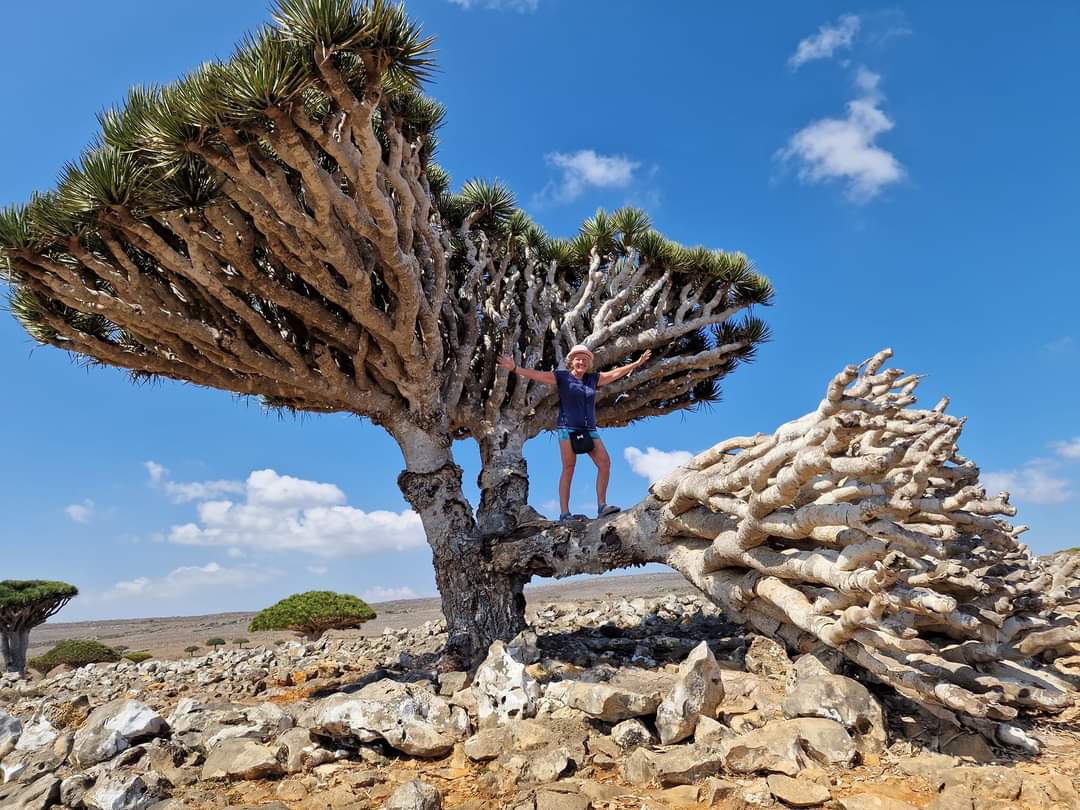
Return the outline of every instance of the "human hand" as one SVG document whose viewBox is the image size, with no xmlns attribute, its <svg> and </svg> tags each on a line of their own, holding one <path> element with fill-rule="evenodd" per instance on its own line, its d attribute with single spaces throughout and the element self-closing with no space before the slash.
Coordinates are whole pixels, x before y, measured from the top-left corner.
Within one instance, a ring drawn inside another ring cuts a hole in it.
<svg viewBox="0 0 1080 810">
<path fill-rule="evenodd" d="M 497 359 L 497 363 L 500 367 L 510 371 L 514 369 L 516 365 L 515 361 L 509 355 L 499 355 Z"/>
<path fill-rule="evenodd" d="M 651 350 L 646 350 L 639 359 L 635 362 L 635 366 L 639 367 L 643 365 L 651 358 L 652 354 Z"/>
</svg>

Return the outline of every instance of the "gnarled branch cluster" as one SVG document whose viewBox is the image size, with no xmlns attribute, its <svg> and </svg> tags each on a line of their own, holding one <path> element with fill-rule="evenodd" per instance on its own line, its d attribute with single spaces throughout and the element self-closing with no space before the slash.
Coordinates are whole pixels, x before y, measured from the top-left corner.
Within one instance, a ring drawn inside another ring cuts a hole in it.
<svg viewBox="0 0 1080 810">
<path fill-rule="evenodd" d="M 920 377 L 882 367 L 892 352 L 886 349 L 859 366 L 848 366 L 831 381 L 817 410 L 779 428 L 774 434 L 727 439 L 651 487 L 661 505 L 660 522 L 669 560 L 735 617 L 800 649 L 823 642 L 898 691 L 941 713 L 957 713 L 976 721 L 1008 721 L 1024 710 L 1058 711 L 1072 703 L 1069 684 L 1050 671 L 1035 669 L 1080 641 L 1080 625 L 1062 609 L 1076 598 L 1016 539 L 1027 529 L 1004 520 L 1016 514 L 1006 492 L 989 496 L 980 485 L 977 465 L 960 455 L 956 445 L 965 420 L 946 414 L 947 399 L 928 410 L 912 407 Z"/>
<path fill-rule="evenodd" d="M 432 160 L 443 109 L 416 89 L 431 69 L 431 43 L 398 7 L 383 1 L 277 0 L 275 24 L 244 40 L 230 60 L 202 66 L 172 86 L 132 89 L 124 106 L 103 113 L 100 143 L 67 168 L 57 189 L 0 214 L 0 256 L 13 287 L 12 310 L 37 340 L 143 376 L 162 376 L 263 398 L 273 405 L 299 410 L 352 412 L 389 427 L 405 418 L 424 429 L 458 438 L 490 435 L 498 422 L 523 426 L 526 438 L 555 425 L 555 393 L 523 380 L 510 381 L 494 362 L 499 351 L 519 355 L 523 364 L 553 367 L 574 342 L 587 342 L 604 364 L 648 348 L 662 349 L 666 360 L 606 392 L 602 406 L 612 425 L 715 399 L 715 383 L 768 336 L 762 323 L 739 314 L 771 299 L 772 289 L 741 254 L 683 248 L 660 237 L 639 210 L 596 215 L 572 242 L 549 238 L 514 205 L 513 195 L 496 185 L 474 180 L 450 194 L 448 177 Z"/>
</svg>

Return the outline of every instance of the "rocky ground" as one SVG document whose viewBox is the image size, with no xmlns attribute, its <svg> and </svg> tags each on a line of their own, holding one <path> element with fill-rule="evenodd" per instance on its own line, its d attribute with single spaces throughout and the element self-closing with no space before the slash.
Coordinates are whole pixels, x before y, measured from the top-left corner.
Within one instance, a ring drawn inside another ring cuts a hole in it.
<svg viewBox="0 0 1080 810">
<path fill-rule="evenodd" d="M 156 658 L 178 658 L 187 656 L 185 648 L 192 645 L 204 646 L 207 639 L 217 636 L 230 643 L 237 638 L 247 638 L 256 644 L 270 645 L 280 640 L 292 640 L 296 634 L 268 632 L 250 633 L 247 628 L 255 612 L 233 612 L 219 614 L 73 622 L 50 621 L 31 630 L 29 656 L 42 655 L 63 639 L 94 639 L 109 645 L 121 644 L 132 650 L 146 650 Z M 668 593 L 692 593 L 695 589 L 680 575 L 672 572 L 631 576 L 609 575 L 601 577 L 584 577 L 557 583 L 525 588 L 531 615 L 546 605 L 557 602 L 576 601 L 586 605 L 611 597 L 657 596 Z M 442 618 L 439 598 L 423 598 L 373 604 L 378 617 L 354 632 L 339 635 L 346 637 L 378 636 L 388 627 L 414 627 Z"/>
<path fill-rule="evenodd" d="M 90 666 L 35 681 L 0 679 L 0 808 L 66 807 L 99 810 L 262 808 L 269 810 L 431 810 L 438 808 L 557 810 L 787 806 L 854 810 L 1080 808 L 1080 707 L 1027 724 L 1044 749 L 1036 756 L 991 746 L 981 737 L 942 725 L 893 693 L 856 680 L 827 652 L 791 659 L 778 644 L 726 624 L 711 605 L 689 594 L 552 603 L 534 600 L 533 631 L 494 647 L 476 672 L 437 672 L 437 655 L 445 639 L 441 621 L 384 630 L 378 635 L 227 649 L 202 657 Z"/>
</svg>

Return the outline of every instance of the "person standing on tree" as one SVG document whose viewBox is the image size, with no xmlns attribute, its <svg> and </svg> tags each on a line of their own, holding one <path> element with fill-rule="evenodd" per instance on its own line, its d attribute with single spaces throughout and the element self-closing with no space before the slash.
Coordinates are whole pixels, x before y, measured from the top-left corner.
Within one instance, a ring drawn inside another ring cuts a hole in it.
<svg viewBox="0 0 1080 810">
<path fill-rule="evenodd" d="M 567 369 L 558 369 L 553 372 L 535 370 L 518 366 L 510 356 L 500 355 L 497 364 L 510 372 L 542 384 L 558 387 L 560 407 L 557 427 L 562 465 L 559 487 L 560 521 L 584 519 L 584 515 L 573 515 L 569 509 L 570 490 L 578 453 L 587 453 L 597 467 L 596 491 L 599 517 L 616 513 L 621 508 L 606 502 L 606 497 L 611 465 L 610 457 L 598 433 L 595 412 L 595 397 L 597 388 L 623 378 L 647 362 L 651 356 L 651 351 L 646 350 L 637 361 L 605 372 L 592 372 L 593 352 L 581 343 L 572 347 L 566 357 Z"/>
</svg>

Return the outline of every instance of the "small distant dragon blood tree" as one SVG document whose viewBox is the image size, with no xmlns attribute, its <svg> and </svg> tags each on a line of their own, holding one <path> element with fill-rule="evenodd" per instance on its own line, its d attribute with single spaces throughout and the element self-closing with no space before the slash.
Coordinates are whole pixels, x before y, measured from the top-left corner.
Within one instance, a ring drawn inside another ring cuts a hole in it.
<svg viewBox="0 0 1080 810">
<path fill-rule="evenodd" d="M 311 591 L 290 596 L 262 611 L 254 617 L 249 626 L 249 631 L 286 630 L 300 633 L 310 640 L 315 640 L 325 631 L 331 629 L 352 629 L 376 617 L 376 613 L 367 603 L 355 596 L 327 591 Z"/>
<path fill-rule="evenodd" d="M 64 582 L 35 580 L 0 580 L 0 655 L 5 671 L 23 673 L 26 669 L 26 659 L 30 631 L 54 615 L 79 593 L 76 587 Z"/>
</svg>

